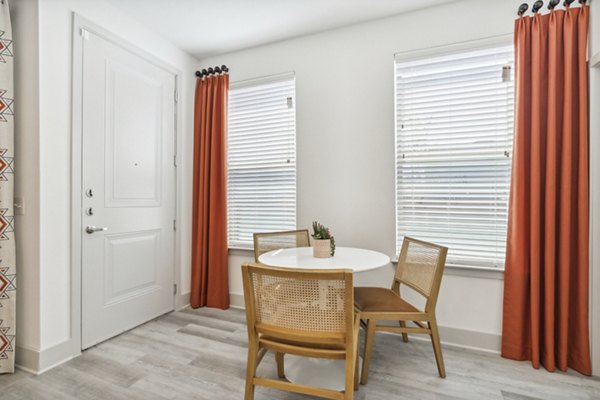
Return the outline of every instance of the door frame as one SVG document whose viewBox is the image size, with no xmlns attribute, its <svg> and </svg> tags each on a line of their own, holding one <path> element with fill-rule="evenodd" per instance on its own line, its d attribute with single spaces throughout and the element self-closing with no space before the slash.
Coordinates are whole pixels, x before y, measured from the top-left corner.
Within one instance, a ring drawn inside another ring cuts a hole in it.
<svg viewBox="0 0 600 400">
<path fill-rule="evenodd" d="M 82 30 L 92 33 L 108 41 L 162 69 L 173 75 L 175 91 L 174 98 L 174 138 L 173 161 L 175 165 L 173 178 L 175 183 L 173 219 L 180 221 L 180 208 L 178 203 L 180 187 L 179 179 L 180 129 L 182 125 L 181 116 L 181 103 L 177 97 L 181 92 L 182 72 L 177 68 L 74 12 L 73 16 L 72 47 L 72 82 L 71 177 L 71 288 L 71 330 L 72 356 L 81 355 L 82 347 L 82 236 L 82 146 L 83 142 L 82 127 L 83 77 L 82 73 L 83 61 L 83 47 L 84 39 Z M 175 229 L 173 237 L 174 241 L 173 252 L 173 281 L 177 289 L 177 293 L 173 293 L 172 309 L 176 309 L 179 305 L 177 299 L 181 291 L 181 270 L 180 265 L 181 229 Z"/>
</svg>

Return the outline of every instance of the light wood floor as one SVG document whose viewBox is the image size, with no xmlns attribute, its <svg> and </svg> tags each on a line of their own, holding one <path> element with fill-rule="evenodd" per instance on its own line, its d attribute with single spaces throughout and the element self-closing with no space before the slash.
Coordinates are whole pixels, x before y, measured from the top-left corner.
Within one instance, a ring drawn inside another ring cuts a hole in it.
<svg viewBox="0 0 600 400">
<path fill-rule="evenodd" d="M 212 400 L 243 399 L 246 352 L 245 315 L 239 310 L 222 311 L 204 309 L 180 311 L 168 314 L 84 352 L 83 355 L 37 377 L 18 370 L 15 375 L 0 375 L 0 399 L 80 399 L 128 399 L 208 399 Z M 545 371 L 532 369 L 529 363 L 509 361 L 494 355 L 445 346 L 444 353 L 448 377 L 444 380 L 438 377 L 430 343 L 414 340 L 404 344 L 398 336 L 379 334 L 376 341 L 369 382 L 355 393 L 355 399 L 487 399 L 521 400 L 544 399 L 600 399 L 600 380 L 584 377 L 574 372 L 552 374 Z M 256 399 L 310 399 L 308 397 L 257 388 Z M 274 356 L 268 355 L 260 366 L 259 374 L 275 377 Z"/>
</svg>

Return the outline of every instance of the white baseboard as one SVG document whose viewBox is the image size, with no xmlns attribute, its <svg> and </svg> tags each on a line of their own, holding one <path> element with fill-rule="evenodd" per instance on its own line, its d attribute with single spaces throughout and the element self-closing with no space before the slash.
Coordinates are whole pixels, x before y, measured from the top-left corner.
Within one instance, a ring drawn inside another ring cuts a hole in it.
<svg viewBox="0 0 600 400">
<path fill-rule="evenodd" d="M 21 346 L 16 346 L 16 364 L 17 368 L 36 375 L 39 375 L 75 357 L 80 354 L 73 354 L 73 345 L 70 339 L 49 348 L 42 350 Z"/>
<path fill-rule="evenodd" d="M 185 308 L 190 305 L 190 300 L 191 292 L 187 292 L 180 295 L 176 297 L 175 306 L 175 310 L 177 311 L 182 309 Z"/>
<path fill-rule="evenodd" d="M 500 354 L 501 346 L 501 334 L 492 334 L 484 332 L 468 330 L 443 326 L 439 326 L 440 335 L 442 344 L 446 346 L 456 347 L 486 352 L 496 354 Z M 429 336 L 415 334 L 413 335 L 409 335 L 411 339 L 419 340 L 430 341 Z"/>
<path fill-rule="evenodd" d="M 230 307 L 236 309 L 244 309 L 245 307 L 244 299 L 243 294 L 230 293 Z M 181 295 L 177 302 L 177 306 L 175 310 L 179 311 L 190 306 L 190 293 Z"/>
<path fill-rule="evenodd" d="M 15 366 L 20 369 L 33 374 L 37 374 L 39 363 L 39 357 L 40 351 L 38 350 L 26 347 L 16 346 L 15 361 Z"/>
<path fill-rule="evenodd" d="M 241 309 L 245 309 L 245 305 L 244 296 L 243 294 L 235 293 L 230 293 L 230 307 L 232 308 Z"/>
<path fill-rule="evenodd" d="M 458 328 L 443 326 L 439 326 L 440 334 L 444 345 L 458 347 L 499 354 L 501 347 L 501 335 L 484 332 L 468 330 Z M 230 306 L 233 308 L 244 309 L 245 306 L 243 294 L 237 293 L 230 293 Z M 430 340 L 426 335 L 410 335 L 411 338 L 417 339 Z"/>
<path fill-rule="evenodd" d="M 243 294 L 230 293 L 230 307 L 236 309 L 244 309 L 245 307 L 244 297 Z M 177 304 L 176 310 L 178 311 L 187 307 L 190 306 L 190 293 L 180 295 L 180 299 L 178 299 Z"/>
</svg>

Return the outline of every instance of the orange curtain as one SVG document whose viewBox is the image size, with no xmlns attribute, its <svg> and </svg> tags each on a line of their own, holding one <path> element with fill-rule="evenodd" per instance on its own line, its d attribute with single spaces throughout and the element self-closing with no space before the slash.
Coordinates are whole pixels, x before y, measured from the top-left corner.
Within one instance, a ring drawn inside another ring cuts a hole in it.
<svg viewBox="0 0 600 400">
<path fill-rule="evenodd" d="M 586 56 L 589 6 L 569 8 L 531 17 L 521 17 L 515 23 L 516 87 L 516 112 L 514 153 L 509 211 L 503 318 L 502 356 L 517 360 L 530 360 L 536 369 L 542 364 L 548 371 L 565 370 L 570 367 L 586 375 L 591 375 L 588 318 L 588 183 L 588 85 Z"/>
<path fill-rule="evenodd" d="M 198 79 L 196 87 L 194 121 L 194 173 L 193 196 L 192 241 L 192 269 L 191 306 L 195 308 L 206 306 L 224 309 L 229 308 L 228 265 L 226 187 L 226 142 L 229 75 L 223 74 Z"/>
</svg>

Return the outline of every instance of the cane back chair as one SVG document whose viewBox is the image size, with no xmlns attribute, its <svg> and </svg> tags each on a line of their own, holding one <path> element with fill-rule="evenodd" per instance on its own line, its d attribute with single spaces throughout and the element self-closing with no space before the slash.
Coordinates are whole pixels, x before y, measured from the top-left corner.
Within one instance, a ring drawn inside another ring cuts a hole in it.
<svg viewBox="0 0 600 400">
<path fill-rule="evenodd" d="M 254 233 L 253 236 L 255 261 L 257 264 L 260 255 L 270 251 L 284 248 L 299 247 L 310 247 L 309 231 L 306 229 L 301 230 L 274 232 Z"/>
<path fill-rule="evenodd" d="M 352 272 L 348 270 L 304 270 L 263 266 L 259 264 L 243 264 L 242 269 L 248 331 L 248 353 L 245 396 L 245 400 L 253 400 L 256 385 L 331 399 L 352 399 L 354 390 L 358 387 L 357 363 L 359 320 L 353 305 L 353 287 Z M 345 360 L 345 389 L 340 392 L 333 390 L 297 384 L 285 380 L 284 354 L 309 357 Z M 264 355 L 269 350 L 275 352 L 279 380 L 256 377 L 256 370 Z"/>
<path fill-rule="evenodd" d="M 402 333 L 404 343 L 408 341 L 408 333 L 428 334 L 431 339 L 440 377 L 445 378 L 446 375 L 435 311 L 448 248 L 408 237 L 405 237 L 402 246 L 395 275 L 393 280 L 391 289 L 372 287 L 356 287 L 354 291 L 356 309 L 360 312 L 361 326 L 366 330 L 363 362 L 361 374 L 361 384 L 367 383 L 373 348 L 375 333 L 381 331 Z M 426 302 L 423 311 L 403 299 L 400 290 L 402 285 L 409 287 L 424 297 Z M 394 321 L 399 322 L 399 326 L 379 325 L 377 321 Z M 407 326 L 406 322 L 410 322 L 415 326 Z"/>
</svg>

